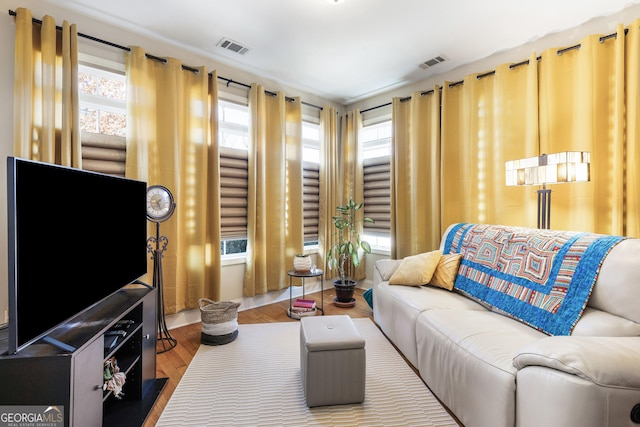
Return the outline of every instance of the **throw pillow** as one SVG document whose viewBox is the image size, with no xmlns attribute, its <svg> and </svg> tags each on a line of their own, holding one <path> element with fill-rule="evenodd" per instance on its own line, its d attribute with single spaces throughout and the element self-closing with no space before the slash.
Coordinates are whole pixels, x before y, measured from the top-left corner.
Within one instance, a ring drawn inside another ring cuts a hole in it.
<svg viewBox="0 0 640 427">
<path fill-rule="evenodd" d="M 363 297 L 369 306 L 373 309 L 373 299 L 372 301 L 373 295 L 373 288 L 370 288 L 363 292 Z"/>
<path fill-rule="evenodd" d="M 460 254 L 448 254 L 441 257 L 431 280 L 430 285 L 449 290 L 453 290 L 454 285 L 462 255 Z"/>
<path fill-rule="evenodd" d="M 398 268 L 389 279 L 389 285 L 421 286 L 430 282 L 442 255 L 442 250 L 437 250 L 431 252 L 405 257 Z"/>
</svg>

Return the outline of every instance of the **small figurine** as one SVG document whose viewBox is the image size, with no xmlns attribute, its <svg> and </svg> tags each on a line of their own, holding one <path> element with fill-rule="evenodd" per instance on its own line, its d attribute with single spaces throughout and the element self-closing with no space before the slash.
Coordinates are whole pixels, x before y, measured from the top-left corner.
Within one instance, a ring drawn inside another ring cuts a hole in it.
<svg viewBox="0 0 640 427">
<path fill-rule="evenodd" d="M 104 370 L 103 375 L 104 381 L 103 390 L 107 390 L 112 391 L 114 396 L 118 399 L 122 399 L 123 395 L 122 390 L 126 380 L 126 374 L 120 371 L 120 370 L 115 357 L 111 357 L 104 362 Z"/>
</svg>

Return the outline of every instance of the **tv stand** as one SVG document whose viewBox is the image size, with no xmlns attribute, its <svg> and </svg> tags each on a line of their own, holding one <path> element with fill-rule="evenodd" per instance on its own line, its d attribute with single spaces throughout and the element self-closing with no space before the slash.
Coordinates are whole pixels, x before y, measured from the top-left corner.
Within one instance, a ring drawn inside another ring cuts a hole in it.
<svg viewBox="0 0 640 427">
<path fill-rule="evenodd" d="M 67 352 L 72 352 L 76 350 L 75 348 L 58 340 L 55 339 L 48 336 L 46 336 L 41 339 L 45 342 L 55 346 L 60 349 Z"/>
<path fill-rule="evenodd" d="M 4 354 L 0 356 L 0 376 L 4 385 L 0 390 L 0 413 L 3 406 L 25 405 L 33 408 L 55 406 L 63 413 L 65 426 L 73 427 L 110 426 L 141 426 L 167 382 L 166 378 L 156 379 L 156 289 L 138 285 L 132 285 L 124 288 L 50 332 L 48 336 L 14 354 Z M 122 390 L 123 394 L 119 400 L 110 390 L 103 390 L 103 377 L 104 361 L 115 356 L 121 372 L 126 373 L 126 381 Z M 114 330 L 125 331 L 118 334 L 115 340 L 110 339 Z M 7 348 L 0 348 L 1 355 Z"/>
</svg>

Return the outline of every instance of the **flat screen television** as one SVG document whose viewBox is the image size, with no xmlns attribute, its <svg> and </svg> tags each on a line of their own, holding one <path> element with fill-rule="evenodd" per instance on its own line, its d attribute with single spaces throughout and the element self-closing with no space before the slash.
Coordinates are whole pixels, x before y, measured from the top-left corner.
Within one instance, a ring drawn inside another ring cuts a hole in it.
<svg viewBox="0 0 640 427">
<path fill-rule="evenodd" d="M 9 298 L 8 353 L 12 355 L 46 335 L 53 329 L 96 304 L 147 273 L 147 253 L 146 182 L 17 158 L 9 156 L 7 163 L 8 251 L 8 294 Z"/>
</svg>

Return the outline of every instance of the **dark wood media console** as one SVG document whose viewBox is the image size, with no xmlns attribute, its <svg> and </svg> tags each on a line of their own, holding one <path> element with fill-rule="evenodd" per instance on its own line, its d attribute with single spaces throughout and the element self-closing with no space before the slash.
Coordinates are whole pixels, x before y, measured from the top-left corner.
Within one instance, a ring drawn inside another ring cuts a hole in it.
<svg viewBox="0 0 640 427">
<path fill-rule="evenodd" d="M 77 427 L 104 426 L 141 426 L 167 382 L 166 378 L 156 379 L 156 289 L 138 285 L 132 285 L 122 289 L 95 306 L 52 331 L 46 340 L 41 340 L 12 355 L 7 354 L 7 341 L 0 342 L 0 377 L 4 386 L 0 389 L 0 406 L 56 406 L 64 411 L 64 426 Z M 111 357 L 115 357 L 119 367 L 126 375 L 122 399 L 116 398 L 112 392 L 103 390 L 103 376 L 104 362 Z M 124 330 L 124 336 L 118 335 L 114 344 L 109 331 Z M 64 350 L 50 342 L 60 342 L 73 348 Z"/>
</svg>

